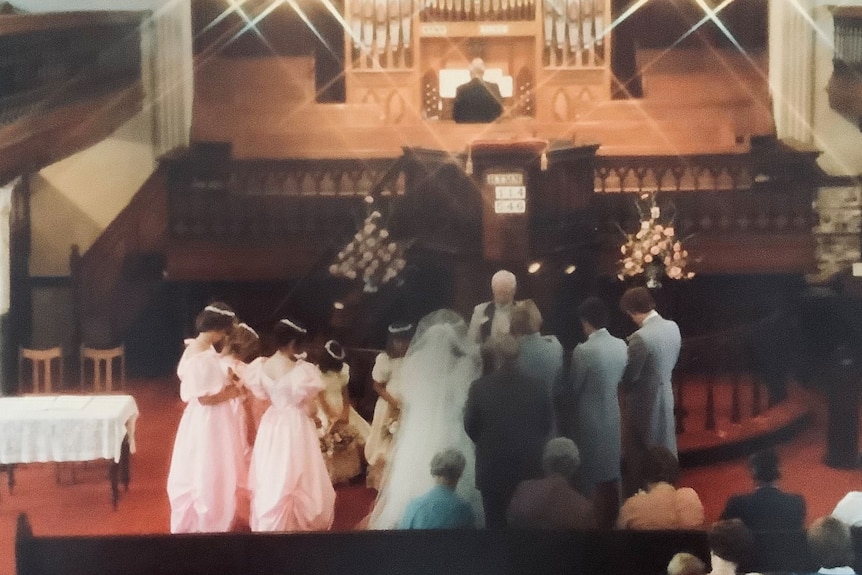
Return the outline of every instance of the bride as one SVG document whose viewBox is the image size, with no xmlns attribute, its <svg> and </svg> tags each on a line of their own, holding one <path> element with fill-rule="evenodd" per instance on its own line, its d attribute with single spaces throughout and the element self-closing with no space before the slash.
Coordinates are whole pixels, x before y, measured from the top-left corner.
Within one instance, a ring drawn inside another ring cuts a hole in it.
<svg viewBox="0 0 862 575">
<path fill-rule="evenodd" d="M 429 468 L 431 459 L 437 452 L 450 447 L 460 450 L 468 462 L 455 492 L 471 504 L 479 527 L 484 525 L 481 496 L 475 486 L 475 456 L 473 443 L 465 433 L 463 421 L 466 398 L 471 383 L 481 375 L 479 348 L 467 338 L 467 324 L 455 311 L 443 309 L 431 313 L 420 321 L 404 359 L 401 373 L 403 405 L 399 428 L 396 433 L 388 470 L 370 518 L 369 526 L 373 529 L 392 529 L 397 525 L 408 503 L 432 488 L 434 484 Z"/>
</svg>

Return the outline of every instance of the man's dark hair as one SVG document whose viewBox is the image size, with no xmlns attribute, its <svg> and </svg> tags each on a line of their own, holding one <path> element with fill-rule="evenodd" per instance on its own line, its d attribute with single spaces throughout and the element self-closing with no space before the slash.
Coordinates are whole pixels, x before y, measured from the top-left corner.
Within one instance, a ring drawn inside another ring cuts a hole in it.
<svg viewBox="0 0 862 575">
<path fill-rule="evenodd" d="M 679 474 L 679 464 L 676 456 L 664 446 L 654 446 L 649 448 L 646 452 L 643 465 L 643 473 L 644 481 L 648 483 L 653 483 L 666 482 L 670 484 L 675 484 Z"/>
<path fill-rule="evenodd" d="M 738 566 L 746 564 L 749 560 L 753 549 L 753 536 L 749 528 L 739 519 L 730 519 L 717 522 L 709 529 L 707 536 L 709 548 L 715 555 Z"/>
<path fill-rule="evenodd" d="M 628 313 L 641 313 L 645 314 L 655 309 L 655 302 L 649 290 L 645 287 L 634 287 L 625 291 L 620 301 L 620 307 L 623 312 Z"/>
<path fill-rule="evenodd" d="M 757 483 L 772 483 L 780 478 L 779 464 L 779 460 L 776 450 L 769 448 L 754 453 L 750 458 L 749 465 L 752 477 Z"/>
<path fill-rule="evenodd" d="M 586 322 L 597 330 L 607 327 L 609 318 L 609 310 L 603 301 L 599 298 L 595 296 L 591 296 L 586 299 L 578 306 L 577 311 L 578 316 L 581 320 Z"/>
</svg>

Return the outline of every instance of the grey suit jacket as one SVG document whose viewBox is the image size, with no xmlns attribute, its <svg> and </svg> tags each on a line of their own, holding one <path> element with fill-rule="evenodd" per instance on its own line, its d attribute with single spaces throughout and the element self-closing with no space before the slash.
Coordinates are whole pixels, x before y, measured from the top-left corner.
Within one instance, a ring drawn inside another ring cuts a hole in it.
<svg viewBox="0 0 862 575">
<path fill-rule="evenodd" d="M 581 455 L 581 479 L 588 496 L 592 494 L 596 484 L 620 479 L 621 435 L 618 390 L 627 362 L 627 349 L 624 341 L 611 335 L 605 328 L 592 334 L 574 349 L 569 380 L 575 405 L 574 438 Z"/>
<path fill-rule="evenodd" d="M 673 408 L 674 402 L 671 377 L 678 358 L 681 345 L 680 331 L 676 323 L 665 319 L 656 313 L 645 320 L 640 328 L 629 338 L 628 359 L 622 382 L 622 388 L 626 396 L 626 421 L 635 444 L 643 449 L 656 445 L 663 445 L 676 455 L 677 449 Z"/>
<path fill-rule="evenodd" d="M 524 374 L 540 379 L 546 386 L 549 397 L 559 384 L 563 369 L 563 348 L 556 336 L 551 335 L 543 336 L 538 333 L 520 336 L 520 351 L 516 364 Z"/>
</svg>

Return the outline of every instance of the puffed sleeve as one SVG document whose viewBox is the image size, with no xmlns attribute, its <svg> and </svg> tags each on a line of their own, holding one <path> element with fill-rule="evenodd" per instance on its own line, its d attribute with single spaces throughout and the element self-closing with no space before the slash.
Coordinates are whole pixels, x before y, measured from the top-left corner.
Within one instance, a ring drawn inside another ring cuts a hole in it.
<svg viewBox="0 0 862 575">
<path fill-rule="evenodd" d="M 372 379 L 380 383 L 385 383 L 390 380 L 392 373 L 392 367 L 390 357 L 385 353 L 380 353 L 376 358 L 374 366 L 372 370 Z"/>
<path fill-rule="evenodd" d="M 262 400 L 269 399 L 264 386 L 264 379 L 267 377 L 264 372 L 263 368 L 266 357 L 260 357 L 247 364 L 239 364 L 239 369 L 237 373 L 241 379 L 245 388 L 253 394 L 257 398 Z"/>
<path fill-rule="evenodd" d="M 301 360 L 294 368 L 296 372 L 294 383 L 293 391 L 297 399 L 306 400 L 316 395 L 325 388 L 325 384 L 321 377 L 319 369 L 313 364 Z"/>
<path fill-rule="evenodd" d="M 208 395 L 213 395 L 222 390 L 227 380 L 226 370 L 222 364 L 217 353 L 213 350 L 196 353 L 191 353 L 187 349 L 178 365 L 177 372 L 180 382 L 180 395 L 182 400 L 187 403 L 193 399 Z"/>
</svg>

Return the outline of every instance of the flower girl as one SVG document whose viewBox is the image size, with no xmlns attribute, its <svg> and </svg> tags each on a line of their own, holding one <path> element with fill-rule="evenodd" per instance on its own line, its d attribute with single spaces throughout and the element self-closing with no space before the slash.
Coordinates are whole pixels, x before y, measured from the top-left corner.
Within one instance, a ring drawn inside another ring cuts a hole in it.
<svg viewBox="0 0 862 575">
<path fill-rule="evenodd" d="M 320 397 L 318 415 L 324 432 L 321 439 L 321 448 L 324 454 L 331 479 L 334 484 L 346 482 L 360 474 L 362 470 L 360 453 L 370 432 L 370 426 L 351 405 L 347 386 L 350 375 L 349 365 L 345 361 L 345 350 L 336 340 L 328 340 L 324 346 L 324 352 L 318 364 L 325 387 Z"/>
</svg>

